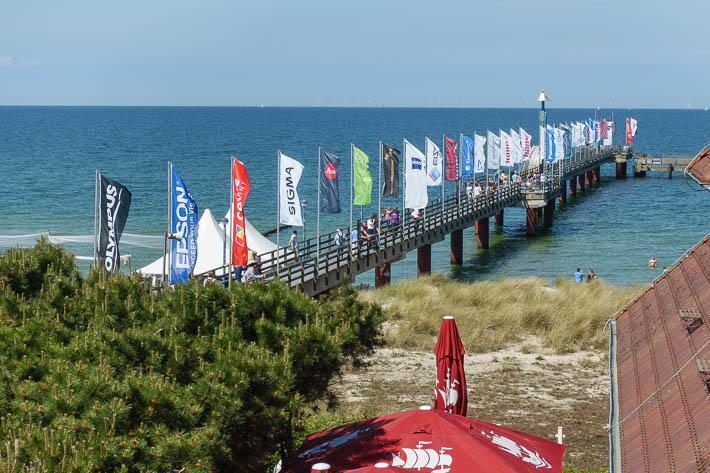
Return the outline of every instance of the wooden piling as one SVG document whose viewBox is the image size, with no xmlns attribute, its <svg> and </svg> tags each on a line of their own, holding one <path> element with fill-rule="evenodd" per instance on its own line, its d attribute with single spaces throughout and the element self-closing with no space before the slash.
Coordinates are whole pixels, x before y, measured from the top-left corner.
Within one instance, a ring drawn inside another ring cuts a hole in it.
<svg viewBox="0 0 710 473">
<path fill-rule="evenodd" d="M 417 275 L 419 276 L 431 273 L 431 244 L 427 244 L 417 248 Z"/>
<path fill-rule="evenodd" d="M 555 202 L 552 198 L 544 207 L 543 227 L 548 228 L 552 227 L 553 221 L 553 217 L 555 206 Z"/>
<path fill-rule="evenodd" d="M 457 265 L 463 265 L 463 229 L 452 231 L 450 239 L 450 263 Z"/>
<path fill-rule="evenodd" d="M 475 221 L 475 230 L 477 245 L 478 249 L 489 249 L 489 218 L 483 218 Z"/>
<path fill-rule="evenodd" d="M 500 212 L 498 213 L 500 214 L 495 215 L 494 220 L 494 225 L 497 226 L 503 226 L 504 224 L 504 211 L 502 208 Z"/>
<path fill-rule="evenodd" d="M 537 214 L 536 209 L 530 208 L 526 208 L 526 234 L 529 238 L 536 235 Z"/>
<path fill-rule="evenodd" d="M 375 267 L 375 288 L 383 287 L 389 285 L 391 281 L 391 263 L 385 263 Z"/>
</svg>

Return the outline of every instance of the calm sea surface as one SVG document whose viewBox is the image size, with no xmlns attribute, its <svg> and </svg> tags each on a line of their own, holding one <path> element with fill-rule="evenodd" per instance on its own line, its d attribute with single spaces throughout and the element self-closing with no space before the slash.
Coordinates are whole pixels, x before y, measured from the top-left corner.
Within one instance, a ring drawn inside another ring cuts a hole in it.
<svg viewBox="0 0 710 473">
<path fill-rule="evenodd" d="M 399 147 L 405 137 L 423 150 L 425 135 L 440 143 L 443 132 L 457 139 L 459 134 L 523 127 L 536 136 L 537 109 L 248 108 L 163 107 L 0 107 L 0 236 L 50 231 L 56 234 L 90 234 L 93 230 L 95 169 L 129 187 L 134 197 L 125 232 L 160 235 L 167 227 L 167 162 L 172 160 L 202 210 L 209 208 L 219 220 L 229 207 L 229 162 L 231 154 L 244 161 L 252 183 L 245 215 L 261 232 L 276 227 L 276 170 L 278 149 L 306 165 L 298 192 L 307 200 L 306 235 L 315 234 L 317 146 L 342 157 L 340 194 L 345 213 L 321 216 L 321 231 L 330 231 L 348 221 L 349 150 L 351 141 L 370 155 L 373 178 L 373 205 L 363 209 L 365 215 L 376 211 L 378 141 Z M 532 239 L 526 238 L 524 209 L 506 209 L 504 228 L 491 230 L 491 248 L 487 251 L 476 250 L 473 229 L 464 231 L 464 265 L 452 271 L 456 277 L 467 280 L 536 275 L 551 279 L 570 276 L 575 268 L 592 269 L 604 280 L 621 285 L 649 282 L 710 231 L 710 192 L 698 192 L 678 174 L 670 181 L 661 174 L 616 182 L 613 163 L 602 167 L 602 185 L 557 209 L 553 228 Z M 634 146 L 642 153 L 695 153 L 710 140 L 710 112 L 687 110 L 614 110 L 619 139 L 623 138 L 625 116 L 638 118 L 639 130 Z M 548 116 L 551 124 L 594 117 L 593 109 L 551 109 Z M 121 253 L 131 253 L 133 268 L 143 266 L 161 255 L 161 250 L 124 246 Z M 433 246 L 432 265 L 434 271 L 451 271 L 448 240 Z M 416 252 L 392 267 L 393 281 L 416 276 Z M 75 254 L 91 256 L 91 245 L 67 245 Z M 652 254 L 658 259 L 658 270 L 649 270 L 645 263 Z M 372 273 L 358 277 L 358 282 L 373 283 Z M 611 116 L 610 109 L 597 111 L 599 119 Z M 401 205 L 401 200 L 383 200 L 383 205 Z M 430 188 L 430 197 L 438 197 L 439 189 Z"/>
</svg>

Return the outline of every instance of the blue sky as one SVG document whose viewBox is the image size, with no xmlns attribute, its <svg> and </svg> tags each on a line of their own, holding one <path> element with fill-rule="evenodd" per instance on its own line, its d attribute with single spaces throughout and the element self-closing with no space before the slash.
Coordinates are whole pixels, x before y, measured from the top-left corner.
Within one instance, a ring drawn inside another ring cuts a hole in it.
<svg viewBox="0 0 710 473">
<path fill-rule="evenodd" d="M 710 8 L 709 0 L 598 0 L 587 2 L 573 0 L 414 1 L 392 0 L 323 1 L 181 0 L 64 1 L 4 0 L 0 6 L 0 104 L 73 105 L 188 105 L 415 106 L 518 107 L 533 104 L 541 88 L 549 92 L 552 107 L 656 107 L 681 108 L 710 106 L 710 43 L 706 31 Z"/>
</svg>

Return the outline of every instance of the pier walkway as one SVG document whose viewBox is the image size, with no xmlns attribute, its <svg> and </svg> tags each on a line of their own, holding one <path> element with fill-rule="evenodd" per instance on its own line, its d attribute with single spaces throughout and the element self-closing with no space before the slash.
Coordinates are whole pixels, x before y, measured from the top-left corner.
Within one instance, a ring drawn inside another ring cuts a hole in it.
<svg viewBox="0 0 710 473">
<path fill-rule="evenodd" d="M 551 226 L 556 200 L 566 201 L 569 182 L 569 194 L 573 195 L 600 180 L 599 168 L 601 164 L 617 161 L 617 175 L 623 162 L 623 171 L 626 171 L 626 160 L 631 154 L 630 150 L 613 147 L 604 150 L 584 149 L 575 156 L 555 164 L 545 164 L 544 174 L 548 177 L 543 185 L 528 185 L 526 177 L 534 170 L 524 170 L 522 174 L 523 182 L 500 186 L 493 192 L 471 199 L 455 194 L 446 195 L 444 199 L 432 199 L 419 219 L 403 214 L 403 223 L 393 227 L 384 227 L 378 236 L 368 241 L 350 242 L 350 234 L 346 232 L 346 242 L 340 246 L 334 243 L 334 231 L 305 240 L 300 247 L 298 260 L 290 249 L 279 249 L 280 263 L 277 276 L 292 287 L 312 296 L 328 291 L 364 272 L 375 269 L 376 287 L 390 283 L 390 264 L 400 260 L 410 251 L 417 250 L 417 274 L 426 274 L 431 272 L 431 245 L 444 240 L 447 234 L 451 234 L 451 264 L 463 264 L 463 229 L 475 226 L 478 248 L 488 249 L 489 217 L 495 217 L 497 224 L 502 225 L 504 208 L 516 206 L 527 208 L 526 230 L 529 237 L 537 233 L 537 220 L 543 212 L 543 226 Z M 276 251 L 261 255 L 263 273 L 270 279 L 276 278 Z"/>
</svg>

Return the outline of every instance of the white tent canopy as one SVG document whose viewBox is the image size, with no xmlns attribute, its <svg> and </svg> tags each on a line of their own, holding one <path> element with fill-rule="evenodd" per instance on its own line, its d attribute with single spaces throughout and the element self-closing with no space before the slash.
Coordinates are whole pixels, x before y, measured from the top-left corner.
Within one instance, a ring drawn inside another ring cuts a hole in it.
<svg viewBox="0 0 710 473">
<path fill-rule="evenodd" d="M 198 256 L 194 270 L 194 274 L 202 274 L 219 267 L 223 266 L 229 257 L 229 248 L 225 247 L 225 232 L 222 224 L 218 224 L 210 210 L 206 208 L 199 221 L 197 241 Z M 258 232 L 249 222 L 245 220 L 247 245 L 249 249 L 255 251 L 260 254 L 275 250 L 276 245 Z M 163 275 L 163 258 L 162 256 L 155 261 L 136 271 L 148 275 Z M 227 241 L 230 241 L 230 229 L 226 228 Z M 218 271 L 219 275 L 225 271 Z M 170 270 L 166 266 L 166 271 Z"/>
</svg>

